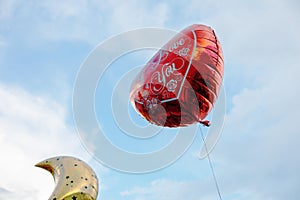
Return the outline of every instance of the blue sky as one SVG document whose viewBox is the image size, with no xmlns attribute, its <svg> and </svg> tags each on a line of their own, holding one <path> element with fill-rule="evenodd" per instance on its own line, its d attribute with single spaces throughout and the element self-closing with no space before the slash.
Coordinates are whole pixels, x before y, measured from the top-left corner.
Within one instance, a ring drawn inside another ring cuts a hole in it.
<svg viewBox="0 0 300 200">
<path fill-rule="evenodd" d="M 204 23 L 214 28 L 222 44 L 225 61 L 224 82 L 227 106 L 225 126 L 220 140 L 211 155 L 224 200 L 261 200 L 299 199 L 298 188 L 300 177 L 300 160 L 298 149 L 300 139 L 298 118 L 300 114 L 298 106 L 299 90 L 299 77 L 300 29 L 298 21 L 300 5 L 298 1 L 292 0 L 212 1 L 192 0 L 188 2 L 156 1 L 143 1 L 134 0 L 124 1 L 110 0 L 105 2 L 93 0 L 63 1 L 53 0 L 33 1 L 0 0 L 0 164 L 0 199 L 16 199 L 33 200 L 48 199 L 55 185 L 50 174 L 34 167 L 37 162 L 56 155 L 71 155 L 82 158 L 95 169 L 100 180 L 100 193 L 98 199 L 162 200 L 201 199 L 209 200 L 218 199 L 207 160 L 200 160 L 196 157 L 201 145 L 201 139 L 199 135 L 184 156 L 171 166 L 153 173 L 136 175 L 123 173 L 109 169 L 94 160 L 82 146 L 76 132 L 72 114 L 72 92 L 77 73 L 82 63 L 92 50 L 100 43 L 114 35 L 137 28 L 156 27 L 171 29 L 178 31 L 193 23 Z M 120 72 L 117 68 L 122 62 L 127 64 L 123 70 L 145 63 L 154 51 L 146 51 L 129 55 L 113 65 L 110 74 L 117 74 L 112 80 L 117 80 Z M 119 137 L 115 124 L 111 122 L 104 125 L 115 132 L 109 137 L 114 143 L 126 146 L 123 135 Z M 167 135 L 161 135 L 157 145 L 162 146 L 171 138 Z M 102 115 L 101 105 L 96 105 L 98 116 Z M 153 148 L 149 140 L 149 149 Z"/>
</svg>

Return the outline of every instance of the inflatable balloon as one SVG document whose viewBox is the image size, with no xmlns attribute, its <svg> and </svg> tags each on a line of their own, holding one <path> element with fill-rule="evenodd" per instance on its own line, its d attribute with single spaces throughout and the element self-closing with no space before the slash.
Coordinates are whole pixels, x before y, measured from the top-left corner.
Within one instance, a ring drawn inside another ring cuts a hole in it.
<svg viewBox="0 0 300 200">
<path fill-rule="evenodd" d="M 53 175 L 56 185 L 55 189 L 49 199 L 50 200 L 96 200 L 98 193 L 98 180 L 96 175 L 94 171 L 84 162 L 74 157 L 63 156 L 61 157 L 56 157 L 45 160 L 35 165 L 36 166 L 44 169 L 48 171 Z"/>
<path fill-rule="evenodd" d="M 200 122 L 208 126 L 209 122 L 204 120 L 212 108 L 217 98 L 222 83 L 223 75 L 223 57 L 220 43 L 216 36 L 214 30 L 207 26 L 195 24 L 185 29 L 176 35 L 157 52 L 143 68 L 132 83 L 130 96 L 131 102 L 136 111 L 142 115 L 148 122 L 161 126 L 173 127 L 186 126 L 195 123 Z"/>
</svg>

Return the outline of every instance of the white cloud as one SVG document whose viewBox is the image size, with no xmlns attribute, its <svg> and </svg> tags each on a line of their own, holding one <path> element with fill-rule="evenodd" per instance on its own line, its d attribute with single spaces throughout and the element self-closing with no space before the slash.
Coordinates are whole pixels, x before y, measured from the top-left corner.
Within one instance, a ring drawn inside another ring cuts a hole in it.
<svg viewBox="0 0 300 200">
<path fill-rule="evenodd" d="M 55 41 L 59 40 L 68 41 L 81 41 L 86 42 L 95 46 L 104 39 L 108 37 L 112 34 L 116 34 L 123 31 L 127 31 L 139 27 L 152 26 L 163 26 L 168 17 L 168 9 L 167 4 L 161 3 L 152 4 L 142 3 L 136 0 L 131 0 L 123 2 L 113 0 L 104 2 L 100 1 L 92 1 L 82 0 L 74 2 L 72 1 L 56 1 L 47 0 L 45 1 L 37 1 L 33 3 L 27 3 L 18 2 L 10 6 L 10 13 L 14 12 L 18 7 L 18 12 L 14 15 L 5 18 L 9 23 L 5 25 L 6 29 L 15 31 L 14 34 L 18 35 L 20 30 L 24 41 L 34 42 L 38 40 L 49 41 Z M 22 25 L 26 23 L 26 28 Z M 8 14 L 3 13 L 6 17 Z"/>
<path fill-rule="evenodd" d="M 102 15 L 102 11 L 96 7 L 94 7 L 93 3 L 89 3 L 89 1 L 83 0 L 75 2 L 69 1 L 49 1 L 37 2 L 37 6 L 42 12 L 37 14 L 41 17 L 35 20 L 36 33 L 39 39 L 52 41 L 59 40 L 75 41 L 94 42 L 98 39 L 101 34 L 101 30 L 100 25 L 104 22 L 101 16 Z M 27 11 L 34 10 L 33 6 Z"/>
<path fill-rule="evenodd" d="M 256 199 L 297 199 L 299 196 L 296 187 L 299 185 L 300 175 L 297 170 L 300 168 L 300 160 L 298 154 L 298 149 L 300 138 L 298 116 L 300 116 L 299 102 L 300 92 L 295 86 L 299 85 L 298 66 L 295 65 L 287 70 L 280 70 L 272 74 L 270 82 L 258 89 L 247 89 L 234 97 L 234 101 L 233 108 L 227 117 L 227 122 L 222 140 L 218 143 L 216 154 L 218 161 L 222 182 L 228 193 L 234 193 L 235 189 L 250 191 L 258 196 Z M 254 199 L 251 197 L 247 198 L 243 197 L 242 199 Z"/>
<path fill-rule="evenodd" d="M 61 19 L 64 20 L 71 17 L 77 17 L 81 15 L 86 14 L 85 11 L 86 8 L 88 3 L 86 0 L 79 0 L 75 2 L 70 0 L 63 1 L 55 0 L 47 0 L 40 2 L 40 3 L 39 7 L 45 11 L 49 19 L 57 20 Z"/>
<path fill-rule="evenodd" d="M 1 34 L 0 36 L 0 48 L 6 45 L 6 43 L 4 38 Z"/>
<path fill-rule="evenodd" d="M 2 188 L 0 188 L 0 199 L 4 199 L 17 200 L 21 199 L 26 200 L 31 200 L 34 198 L 30 196 L 25 195 L 27 194 L 22 194 L 22 192 L 18 193 L 14 193 Z"/>
<path fill-rule="evenodd" d="M 224 1 L 198 1 L 194 0 L 188 7 L 193 7 L 194 14 L 198 8 L 208 13 L 203 16 L 203 12 L 199 11 L 199 22 L 207 24 L 213 27 L 222 44 L 225 61 L 225 79 L 225 83 L 245 86 L 240 82 L 242 81 L 248 85 L 255 86 L 271 73 L 270 70 L 278 70 L 283 66 L 278 64 L 278 60 L 292 60 L 299 54 L 300 30 L 297 19 L 299 18 L 299 3 L 291 1 L 276 0 L 274 1 L 269 0 L 257 1 L 240 1 L 236 0 Z"/>
<path fill-rule="evenodd" d="M 136 27 L 155 26 L 162 27 L 165 23 L 169 16 L 169 12 L 167 4 L 161 2 L 157 2 L 148 4 L 146 3 L 142 3 L 137 0 L 131 0 L 124 2 L 114 0 L 110 0 L 110 5 L 111 13 L 107 13 L 112 17 L 109 20 L 112 26 L 109 26 L 117 31 L 124 30 L 122 31 L 138 28 Z"/>
<path fill-rule="evenodd" d="M 0 3 L 0 20 L 7 19 L 13 16 L 15 9 L 16 1 L 14 0 L 1 0 Z"/>
<path fill-rule="evenodd" d="M 212 185 L 209 181 L 205 180 L 197 181 L 178 181 L 163 179 L 159 179 L 152 181 L 149 185 L 141 187 L 142 186 L 138 186 L 120 193 L 122 199 L 146 200 L 180 200 L 184 199 L 191 200 L 205 200 L 203 199 L 210 200 L 216 199 L 218 198 L 217 194 L 213 191 L 211 191 L 215 189 L 210 185 Z"/>
<path fill-rule="evenodd" d="M 51 99 L 31 94 L 21 88 L 6 86 L 0 83 L 0 147 L 1 145 L 0 160 L 1 167 L 0 174 L 1 180 L 0 187 L 10 192 L 0 192 L 0 196 L 3 195 L 9 196 L 11 199 L 15 198 L 32 200 L 47 199 L 53 190 L 54 184 L 50 173 L 33 166 L 38 162 L 47 158 L 60 155 L 72 155 L 84 159 L 90 158 L 85 153 L 74 130 L 66 123 L 66 109 L 60 104 Z"/>
</svg>

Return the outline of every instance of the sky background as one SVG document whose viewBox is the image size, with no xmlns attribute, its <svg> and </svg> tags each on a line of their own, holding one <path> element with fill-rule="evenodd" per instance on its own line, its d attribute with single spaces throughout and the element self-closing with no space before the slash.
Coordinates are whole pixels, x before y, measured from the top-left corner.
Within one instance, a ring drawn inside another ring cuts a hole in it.
<svg viewBox="0 0 300 200">
<path fill-rule="evenodd" d="M 147 174 L 137 175 L 123 173 L 109 169 L 94 160 L 81 145 L 75 129 L 72 113 L 72 92 L 77 73 L 83 61 L 97 45 L 113 35 L 133 29 L 147 27 L 160 27 L 179 31 L 189 25 L 199 23 L 210 25 L 216 32 L 222 44 L 225 61 L 224 85 L 226 92 L 226 118 L 225 125 L 221 138 L 211 155 L 224 200 L 280 200 L 284 199 L 295 200 L 299 199 L 300 167 L 299 144 L 300 146 L 299 123 L 300 110 L 299 105 L 300 92 L 298 87 L 300 83 L 299 69 L 300 61 L 300 29 L 299 25 L 300 11 L 300 2 L 295 0 L 256 0 L 246 1 L 230 0 L 212 1 L 206 0 L 176 1 L 142 1 L 134 0 L 122 1 L 118 0 L 100 1 L 92 0 L 64 1 L 52 0 L 36 1 L 0 0 L 0 170 L 0 199 L 11 199 L 36 200 L 47 199 L 55 187 L 50 173 L 34 167 L 36 163 L 49 157 L 60 155 L 70 155 L 78 157 L 89 163 L 95 170 L 100 180 L 100 190 L 98 199 L 117 200 L 121 199 L 130 200 L 213 200 L 218 198 L 207 160 L 199 160 L 197 156 L 201 143 L 201 138 L 197 137 L 194 143 L 184 156 L 171 166 L 159 171 Z M 129 71 L 132 66 L 144 64 L 155 51 L 134 53 L 113 65 L 110 75 L 119 72 L 118 67 Z M 99 116 L 105 115 L 101 108 L 96 106 Z M 118 137 L 111 137 L 114 143 L 119 144 Z M 106 127 L 116 126 L 112 123 Z"/>
</svg>

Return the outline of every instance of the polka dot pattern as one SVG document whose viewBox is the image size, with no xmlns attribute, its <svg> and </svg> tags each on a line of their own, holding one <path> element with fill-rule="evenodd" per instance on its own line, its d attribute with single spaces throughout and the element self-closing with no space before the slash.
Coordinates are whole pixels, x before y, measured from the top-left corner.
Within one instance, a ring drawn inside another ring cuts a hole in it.
<svg viewBox="0 0 300 200">
<path fill-rule="evenodd" d="M 77 158 L 66 156 L 61 157 L 56 157 L 48 159 L 36 164 L 36 166 L 44 169 L 48 171 L 53 175 L 55 182 L 56 186 L 52 194 L 48 200 L 96 200 L 98 193 L 98 179 L 94 171 L 86 163 L 81 160 Z"/>
</svg>

